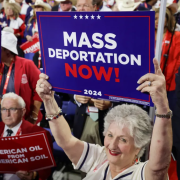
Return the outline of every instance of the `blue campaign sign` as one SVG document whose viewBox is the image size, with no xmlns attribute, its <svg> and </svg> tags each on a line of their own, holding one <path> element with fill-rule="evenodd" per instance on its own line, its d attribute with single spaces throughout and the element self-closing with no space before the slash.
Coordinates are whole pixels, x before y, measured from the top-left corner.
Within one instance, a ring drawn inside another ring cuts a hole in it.
<svg viewBox="0 0 180 180">
<path fill-rule="evenodd" d="M 155 13 L 153 12 L 37 12 L 38 24 L 42 59 L 44 72 L 50 77 L 49 81 L 53 87 L 54 90 L 66 93 L 90 96 L 94 98 L 106 99 L 112 101 L 125 101 L 147 105 L 153 105 L 149 94 L 139 92 L 136 89 L 138 85 L 137 82 L 139 78 L 147 73 L 153 73 L 154 71 L 153 62 L 155 38 Z"/>
</svg>

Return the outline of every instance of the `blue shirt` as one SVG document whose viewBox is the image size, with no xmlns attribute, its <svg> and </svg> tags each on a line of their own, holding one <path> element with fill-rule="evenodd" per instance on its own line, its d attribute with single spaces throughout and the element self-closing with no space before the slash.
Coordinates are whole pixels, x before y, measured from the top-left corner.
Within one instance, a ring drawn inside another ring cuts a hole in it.
<svg viewBox="0 0 180 180">
<path fill-rule="evenodd" d="M 14 80 L 15 68 L 15 64 L 13 64 L 13 65 L 10 76 L 7 88 L 6 93 L 13 92 L 15 93 Z M 2 97 L 2 95 L 6 79 L 9 68 L 8 66 L 4 65 L 4 69 L 1 83 L 0 88 L 0 97 Z"/>
<path fill-rule="evenodd" d="M 141 9 L 146 8 L 147 10 L 151 10 L 152 9 L 152 5 L 151 7 L 148 3 L 144 2 L 146 3 L 142 3 L 138 6 L 137 10 L 143 10 Z"/>
</svg>

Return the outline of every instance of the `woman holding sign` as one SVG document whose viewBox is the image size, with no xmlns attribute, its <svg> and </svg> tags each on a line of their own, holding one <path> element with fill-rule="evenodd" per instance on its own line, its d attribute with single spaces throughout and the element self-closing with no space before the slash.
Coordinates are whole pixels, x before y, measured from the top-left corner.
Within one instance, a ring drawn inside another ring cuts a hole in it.
<svg viewBox="0 0 180 180">
<path fill-rule="evenodd" d="M 27 26 L 25 30 L 24 35 L 26 37 L 27 41 L 32 41 L 33 39 L 33 35 L 36 33 L 38 33 L 38 29 L 37 22 L 36 12 L 41 11 L 51 11 L 51 9 L 50 4 L 49 6 L 46 2 L 45 4 L 42 0 L 37 0 L 33 6 L 32 5 L 33 9 L 33 15 L 28 21 Z"/>
<path fill-rule="evenodd" d="M 35 35 L 39 36 L 38 33 L 38 28 L 37 21 L 36 12 L 43 11 L 51 11 L 51 7 L 50 5 L 46 3 L 41 0 L 36 0 L 35 4 L 31 7 L 33 7 L 33 15 L 28 21 L 27 26 L 25 30 L 24 35 L 26 37 L 27 41 L 33 41 L 36 36 Z M 35 53 L 29 53 L 29 59 L 33 59 L 34 62 L 37 67 L 40 68 L 42 67 L 41 62 L 41 56 L 39 56 L 39 51 L 34 54 Z M 36 56 L 34 55 L 38 56 L 34 61 L 34 58 L 32 57 Z"/>
<path fill-rule="evenodd" d="M 36 87 L 36 91 L 43 100 L 47 114 L 46 117 L 49 121 L 50 127 L 58 145 L 62 147 L 69 158 L 72 162 L 75 168 L 87 173 L 87 176 L 83 179 L 90 180 L 107 180 L 114 179 L 118 180 L 122 179 L 141 180 L 168 180 L 167 173 L 171 157 L 172 137 L 171 121 L 172 113 L 169 108 L 165 85 L 165 79 L 159 66 L 157 60 L 154 60 L 155 74 L 147 74 L 141 77 L 138 81 L 139 86 L 137 88 L 138 91 L 150 93 L 152 99 L 156 107 L 156 120 L 152 134 L 152 127 L 149 116 L 140 108 L 134 105 L 125 105 L 117 106 L 111 110 L 109 112 L 105 118 L 104 128 L 105 127 L 104 133 L 105 138 L 103 147 L 81 141 L 72 136 L 71 131 L 66 121 L 62 115 L 61 110 L 54 99 L 54 92 L 51 91 L 51 86 L 47 81 L 48 77 L 44 74 L 41 74 Z M 149 160 L 143 163 L 139 162 L 138 160 L 143 154 L 145 147 L 151 141 L 150 154 Z"/>
</svg>

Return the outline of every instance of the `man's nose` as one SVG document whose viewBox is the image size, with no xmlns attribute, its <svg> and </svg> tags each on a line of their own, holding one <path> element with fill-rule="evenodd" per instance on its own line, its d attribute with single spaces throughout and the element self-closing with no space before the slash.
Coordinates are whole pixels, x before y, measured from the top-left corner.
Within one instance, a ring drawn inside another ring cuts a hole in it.
<svg viewBox="0 0 180 180">
<path fill-rule="evenodd" d="M 83 10 L 83 7 L 79 7 L 77 11 L 80 12 L 84 11 Z"/>
<path fill-rule="evenodd" d="M 7 115 L 10 116 L 10 109 L 7 109 Z"/>
</svg>

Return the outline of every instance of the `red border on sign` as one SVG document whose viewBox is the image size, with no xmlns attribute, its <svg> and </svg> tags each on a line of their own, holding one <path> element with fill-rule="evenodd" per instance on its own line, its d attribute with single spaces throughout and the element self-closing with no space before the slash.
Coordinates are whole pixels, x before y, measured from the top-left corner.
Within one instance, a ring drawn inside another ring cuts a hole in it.
<svg viewBox="0 0 180 180">
<path fill-rule="evenodd" d="M 43 133 L 40 133 L 33 135 L 21 136 L 23 137 L 20 136 L 18 137 L 22 139 L 23 138 L 34 136 L 43 135 L 47 148 L 51 159 L 52 165 L 41 168 L 35 169 L 32 170 L 37 171 L 44 169 L 49 168 L 56 166 L 55 165 L 55 163 L 54 163 L 52 155 L 48 145 L 48 142 L 46 141 L 45 134 Z"/>
<path fill-rule="evenodd" d="M 81 92 L 83 91 L 69 89 L 62 88 L 56 87 L 52 87 L 54 88 L 66 90 L 79 92 Z"/>
<path fill-rule="evenodd" d="M 41 167 L 43 168 L 31 169 L 31 171 L 36 171 L 43 170 L 54 167 L 55 166 L 56 166 L 53 156 L 52 150 L 50 149 L 50 145 L 48 141 L 47 140 L 48 137 L 47 136 L 45 132 L 44 131 L 40 131 L 40 132 L 31 133 L 27 134 L 23 134 L 19 136 L 3 137 L 0 138 L 1 142 L 3 140 L 9 139 L 7 138 L 21 139 L 30 137 L 34 136 L 38 137 L 36 136 L 40 136 L 43 137 L 47 148 L 49 154 L 47 155 L 49 155 L 51 160 L 51 164 L 47 166 Z M 13 172 L 14 174 L 14 171 L 4 171 L 0 170 L 0 173 L 11 173 Z"/>
<path fill-rule="evenodd" d="M 134 17 L 136 18 L 143 17 L 149 18 L 149 74 L 150 72 L 150 68 L 151 70 L 150 63 L 150 58 L 151 60 L 150 53 L 150 16 L 103 16 L 106 18 L 118 18 L 127 17 L 125 18 Z M 46 74 L 46 72 L 45 58 L 44 53 L 43 40 L 42 36 L 41 25 L 40 17 L 72 17 L 70 16 L 62 16 L 46 15 L 40 15 L 39 18 L 40 27 L 40 31 L 42 43 L 43 51 L 42 49 L 43 53 L 44 65 L 44 70 Z M 83 91 L 69 89 L 54 87 L 53 88 L 68 90 L 71 91 L 81 92 Z M 150 94 L 149 96 L 149 100 L 144 100 L 133 98 L 129 98 L 127 99 L 133 99 L 143 101 L 150 102 Z M 103 94 L 106 96 L 112 96 L 117 97 L 128 98 L 121 96 L 111 95 Z"/>
</svg>

